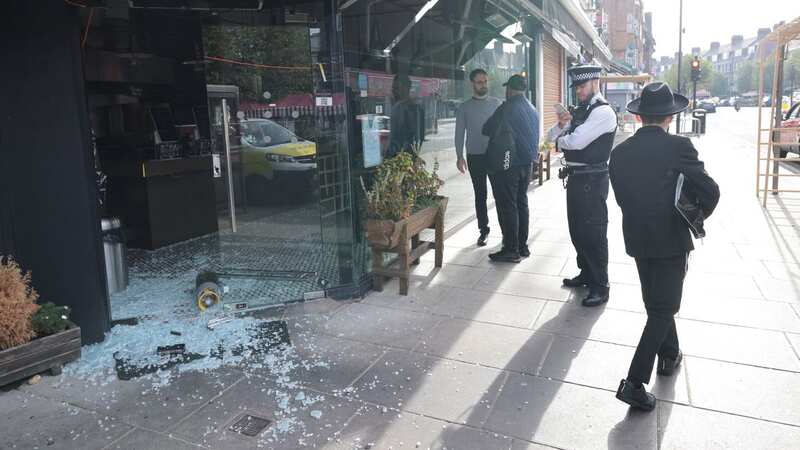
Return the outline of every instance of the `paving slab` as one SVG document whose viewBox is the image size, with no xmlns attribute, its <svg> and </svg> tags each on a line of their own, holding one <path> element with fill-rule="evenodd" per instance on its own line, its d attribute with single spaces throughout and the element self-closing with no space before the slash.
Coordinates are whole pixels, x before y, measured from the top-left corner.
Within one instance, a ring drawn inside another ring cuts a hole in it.
<svg viewBox="0 0 800 450">
<path fill-rule="evenodd" d="M 692 404 L 701 407 L 800 426 L 800 388 L 800 373 L 781 371 L 708 360 L 697 358 L 687 358 L 687 369 L 692 398 Z"/>
<path fill-rule="evenodd" d="M 307 334 L 298 337 L 293 341 L 297 370 L 292 376 L 293 380 L 316 389 L 329 392 L 346 388 L 360 376 L 366 369 L 383 355 L 385 348 L 366 343 L 339 339 L 321 335 Z"/>
<path fill-rule="evenodd" d="M 708 297 L 702 299 L 696 298 L 682 302 L 679 317 L 690 319 L 771 330 L 795 332 L 800 334 L 800 318 L 794 312 L 791 305 L 787 303 L 763 300 L 732 298 Z"/>
<path fill-rule="evenodd" d="M 492 262 L 487 259 L 483 264 L 496 270 L 501 270 L 555 276 L 559 276 L 567 263 L 568 257 L 560 257 L 536 255 L 533 254 L 529 257 L 525 258 L 518 264 L 500 264 Z"/>
<path fill-rule="evenodd" d="M 527 442 L 527 441 L 518 440 L 514 440 L 512 444 L 511 450 L 551 450 L 557 447 L 554 447 L 547 446 L 540 444 Z"/>
<path fill-rule="evenodd" d="M 727 274 L 721 274 L 701 273 L 690 270 L 686 278 L 684 285 L 684 294 L 688 298 L 708 296 L 725 297 L 733 297 L 757 299 L 763 299 L 761 291 L 752 276 L 747 276 Z"/>
<path fill-rule="evenodd" d="M 557 335 L 541 369 L 539 376 L 613 391 L 617 389 L 620 380 L 626 376 L 635 348 L 632 347 L 560 336 Z M 682 366 L 672 377 L 656 376 L 654 371 L 649 387 L 651 391 L 659 399 L 689 404 L 688 386 Z"/>
<path fill-rule="evenodd" d="M 0 449 L 30 449 L 34 448 L 61 449 L 101 449 L 131 430 L 131 426 L 115 418 L 61 402 L 41 397 L 19 390 L 0 393 Z"/>
<path fill-rule="evenodd" d="M 136 429 L 131 432 L 109 446 L 107 450 L 142 450 L 147 449 L 170 450 L 197 450 L 205 448 L 181 439 L 143 429 Z"/>
<path fill-rule="evenodd" d="M 632 259 L 628 258 L 628 263 L 619 263 L 609 262 L 608 272 L 609 278 L 609 282 L 614 283 L 621 283 L 633 285 L 639 285 L 638 271 Z M 576 260 L 570 260 L 559 275 L 563 277 L 572 277 L 579 273 Z"/>
<path fill-rule="evenodd" d="M 428 335 L 424 338 L 422 344 L 414 351 L 427 353 L 435 356 L 473 363 L 496 368 L 532 374 L 536 374 L 551 346 L 553 336 L 545 333 L 534 333 L 533 331 L 498 325 L 475 322 L 459 319 L 450 319 L 441 323 Z"/>
<path fill-rule="evenodd" d="M 445 264 L 440 268 L 436 268 L 431 262 L 424 262 L 412 268 L 413 277 L 424 282 L 426 286 L 446 286 L 472 288 L 484 274 L 488 272 L 490 268 L 484 267 L 474 267 L 452 264 Z"/>
<path fill-rule="evenodd" d="M 456 423 L 478 427 L 482 425 L 488 415 L 491 406 L 505 379 L 506 373 L 496 369 L 422 355 L 398 350 L 389 352 L 362 377 L 354 386 L 359 399 L 391 408 L 396 408 Z"/>
<path fill-rule="evenodd" d="M 423 335 L 443 319 L 438 316 L 417 312 L 400 310 L 374 306 L 361 303 L 353 303 L 325 323 L 322 329 L 325 334 L 337 337 L 375 344 L 407 349 L 411 349 L 417 345 Z"/>
<path fill-rule="evenodd" d="M 436 307 L 441 303 L 443 295 L 453 288 L 446 286 L 440 286 L 436 285 L 418 289 L 411 289 L 407 296 L 399 296 L 395 290 L 385 289 L 381 292 L 371 292 L 361 302 L 365 304 L 406 310 L 410 311 L 431 313 L 439 309 Z"/>
<path fill-rule="evenodd" d="M 573 291 L 562 287 L 562 277 L 533 274 L 500 270 L 494 270 L 485 274 L 474 288 L 485 292 L 497 292 L 506 294 L 563 301 L 567 301 L 574 295 Z M 514 263 L 501 263 L 508 266 Z"/>
<path fill-rule="evenodd" d="M 571 303 L 548 302 L 533 329 L 580 338 L 586 338 L 620 344 L 633 346 L 637 345 L 647 317 L 643 314 L 600 307 L 589 308 Z"/>
<path fill-rule="evenodd" d="M 772 278 L 757 278 L 756 282 L 765 299 L 780 301 L 797 304 L 800 303 L 800 280 L 780 280 Z"/>
<path fill-rule="evenodd" d="M 169 372 L 172 381 L 167 382 L 147 377 L 128 381 L 118 381 L 107 384 L 89 382 L 65 375 L 45 379 L 35 386 L 23 386 L 26 391 L 52 399 L 67 402 L 106 415 L 120 419 L 127 423 L 157 431 L 165 431 L 244 377 L 240 371 L 230 368 L 223 368 L 210 373 L 194 371 L 177 372 L 177 368 Z"/>
<path fill-rule="evenodd" d="M 449 288 L 441 295 L 440 300 L 434 308 L 435 313 L 452 317 L 524 328 L 530 328 L 537 318 L 546 304 L 546 300 L 520 296 L 458 288 Z"/>
<path fill-rule="evenodd" d="M 658 407 L 660 450 L 706 449 L 733 450 L 768 450 L 797 448 L 800 437 L 800 428 L 711 411 L 668 403 L 660 403 Z"/>
<path fill-rule="evenodd" d="M 800 371 L 797 358 L 782 332 L 756 329 L 682 319 L 675 319 L 680 343 L 685 354 L 689 355 L 772 368 L 795 371 Z"/>
<path fill-rule="evenodd" d="M 612 392 L 535 377 L 516 374 L 510 374 L 486 424 L 487 429 L 514 437 L 561 448 L 582 449 L 656 449 L 657 445 L 657 415 L 632 411 L 624 404 L 615 399 Z"/>
<path fill-rule="evenodd" d="M 262 377 L 249 377 L 238 384 L 213 401 L 184 420 L 172 431 L 173 435 L 200 445 L 222 449 L 250 449 L 255 448 L 288 449 L 320 448 L 327 443 L 329 438 L 344 427 L 347 421 L 361 407 L 357 402 L 335 397 L 301 387 L 290 387 L 278 385 Z M 271 420 L 269 427 L 254 437 L 245 436 L 230 430 L 232 426 L 244 413 Z"/>
<path fill-rule="evenodd" d="M 511 447 L 511 438 L 470 427 L 455 424 L 415 414 L 393 410 L 384 411 L 381 407 L 366 405 L 353 417 L 345 428 L 337 436 L 337 442 L 323 447 L 326 449 L 347 450 L 371 448 L 376 449 L 422 449 L 505 450 Z"/>
</svg>

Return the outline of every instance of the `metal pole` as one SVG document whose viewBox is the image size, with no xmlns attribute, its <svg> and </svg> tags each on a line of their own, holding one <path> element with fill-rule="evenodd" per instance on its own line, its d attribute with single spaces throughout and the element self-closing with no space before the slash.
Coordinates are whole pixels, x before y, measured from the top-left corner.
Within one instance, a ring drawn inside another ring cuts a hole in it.
<svg viewBox="0 0 800 450">
<path fill-rule="evenodd" d="M 683 32 L 682 21 L 682 10 L 683 0 L 680 0 L 679 7 L 679 44 L 677 74 L 677 83 L 676 92 L 681 93 L 682 61 L 683 54 L 682 53 L 682 36 Z M 676 118 L 676 134 L 680 134 L 681 113 L 679 113 Z"/>
<path fill-rule="evenodd" d="M 226 153 L 227 175 L 228 192 L 232 231 L 233 233 L 237 233 L 237 227 L 235 211 L 235 206 L 232 165 L 229 131 L 229 113 L 226 99 L 222 98 L 224 137 L 224 141 Z"/>
</svg>

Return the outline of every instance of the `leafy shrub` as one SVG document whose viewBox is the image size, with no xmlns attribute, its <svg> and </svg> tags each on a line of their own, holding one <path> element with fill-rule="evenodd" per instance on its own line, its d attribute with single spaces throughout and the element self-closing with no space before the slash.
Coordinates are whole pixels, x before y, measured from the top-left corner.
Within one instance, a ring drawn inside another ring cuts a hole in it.
<svg viewBox="0 0 800 450">
<path fill-rule="evenodd" d="M 30 272 L 24 274 L 18 264 L 10 257 L 0 257 L 0 351 L 29 342 L 35 335 L 31 322 L 32 315 L 40 308 L 36 303 L 38 296 L 37 292 L 30 286 L 31 278 Z"/>
<path fill-rule="evenodd" d="M 31 323 L 37 336 L 41 337 L 54 334 L 66 330 L 69 324 L 69 307 L 56 305 L 51 302 L 48 302 L 40 306 L 39 310 L 35 313 L 31 319 Z"/>
<path fill-rule="evenodd" d="M 368 219 L 387 220 L 399 221 L 408 217 L 415 212 L 435 204 L 437 200 L 437 194 L 444 182 L 437 176 L 438 166 L 438 160 L 434 165 L 433 171 L 429 172 L 425 166 L 425 161 L 414 154 L 403 152 L 385 161 L 379 166 L 375 175 L 370 189 L 366 189 L 363 184 L 366 198 L 366 213 Z"/>
</svg>

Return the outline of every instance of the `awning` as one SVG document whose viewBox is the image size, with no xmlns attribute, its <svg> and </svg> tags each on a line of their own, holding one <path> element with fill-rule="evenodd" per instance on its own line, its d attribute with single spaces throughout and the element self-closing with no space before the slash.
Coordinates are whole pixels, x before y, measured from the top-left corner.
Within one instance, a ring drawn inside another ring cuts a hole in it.
<svg viewBox="0 0 800 450">
<path fill-rule="evenodd" d="M 565 50 L 569 55 L 575 58 L 579 57 L 581 53 L 581 48 L 580 44 L 576 42 L 566 34 L 554 28 L 551 31 L 552 36 Z"/>
<path fill-rule="evenodd" d="M 601 82 L 606 83 L 623 83 L 627 82 L 638 83 L 647 83 L 651 81 L 652 77 L 650 74 L 642 74 L 640 75 L 612 75 L 602 76 L 600 79 Z"/>
<path fill-rule="evenodd" d="M 540 9 L 533 0 L 517 0 L 526 11 L 550 28 L 554 38 L 571 54 L 575 51 L 574 43 L 580 46 L 579 54 L 586 52 L 592 56 L 588 60 L 597 59 L 603 67 L 610 67 L 612 56 L 610 50 L 602 41 L 588 18 L 576 0 L 541 0 L 542 7 Z"/>
</svg>

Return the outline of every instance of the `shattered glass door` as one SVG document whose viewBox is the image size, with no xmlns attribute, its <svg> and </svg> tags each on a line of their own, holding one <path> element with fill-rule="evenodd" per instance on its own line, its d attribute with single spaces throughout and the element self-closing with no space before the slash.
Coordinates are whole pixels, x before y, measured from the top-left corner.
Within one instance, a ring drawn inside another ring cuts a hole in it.
<svg viewBox="0 0 800 450">
<path fill-rule="evenodd" d="M 283 9 L 211 14 L 203 22 L 203 38 L 212 138 L 221 174 L 215 179 L 219 233 L 196 244 L 208 251 L 205 270 L 217 275 L 223 290 L 219 302 L 224 310 L 238 311 L 287 302 L 320 295 L 327 281 L 322 270 L 324 266 L 335 267 L 336 261 L 326 253 L 321 229 L 317 146 L 319 113 L 314 93 L 311 35 L 314 7 L 292 11 Z M 278 24 L 274 23 L 274 14 L 283 14 Z"/>
</svg>

